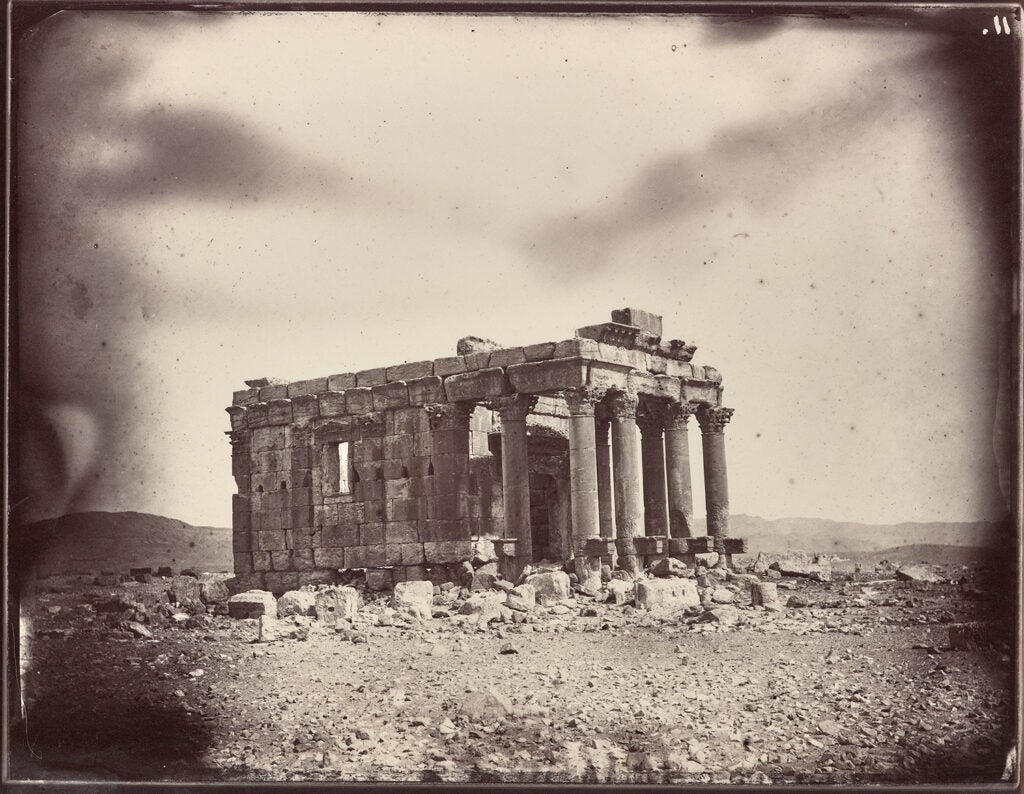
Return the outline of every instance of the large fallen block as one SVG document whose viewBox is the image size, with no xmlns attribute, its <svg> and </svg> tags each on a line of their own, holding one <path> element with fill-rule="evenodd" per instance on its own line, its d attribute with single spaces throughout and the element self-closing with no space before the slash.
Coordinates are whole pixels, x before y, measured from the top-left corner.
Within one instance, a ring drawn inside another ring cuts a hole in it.
<svg viewBox="0 0 1024 794">
<path fill-rule="evenodd" d="M 277 618 L 277 602 L 272 593 L 262 590 L 251 590 L 235 595 L 228 599 L 228 612 L 229 616 L 240 619 L 259 618 L 265 615 L 271 618 Z"/>
<path fill-rule="evenodd" d="M 679 578 L 667 579 L 643 580 L 636 581 L 636 607 L 651 610 L 677 610 L 701 605 L 696 583 L 692 580 Z"/>
</svg>

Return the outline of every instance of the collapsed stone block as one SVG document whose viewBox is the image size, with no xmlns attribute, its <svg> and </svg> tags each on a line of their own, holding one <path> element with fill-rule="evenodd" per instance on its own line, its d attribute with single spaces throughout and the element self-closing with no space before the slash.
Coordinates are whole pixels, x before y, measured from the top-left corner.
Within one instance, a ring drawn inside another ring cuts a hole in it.
<svg viewBox="0 0 1024 794">
<path fill-rule="evenodd" d="M 430 620 L 432 615 L 433 585 L 428 581 L 405 581 L 395 584 L 392 599 L 392 606 L 397 610 L 411 615 L 422 620 Z"/>
<path fill-rule="evenodd" d="M 762 606 L 766 609 L 773 611 L 779 611 L 782 607 L 778 594 L 777 585 L 773 582 L 756 582 L 750 584 L 750 595 L 753 606 Z"/>
<path fill-rule="evenodd" d="M 278 601 L 278 617 L 283 618 L 292 615 L 299 615 L 314 616 L 316 612 L 316 594 L 311 591 L 295 590 L 284 593 Z"/>
<path fill-rule="evenodd" d="M 231 617 L 240 619 L 257 618 L 266 615 L 276 618 L 277 612 L 277 602 L 272 593 L 264 590 L 249 590 L 228 598 L 228 613 Z"/>
<path fill-rule="evenodd" d="M 513 588 L 507 592 L 505 605 L 510 609 L 522 612 L 529 612 L 536 606 L 536 589 L 530 584 L 524 583 Z"/>
<path fill-rule="evenodd" d="M 322 622 L 333 624 L 339 619 L 352 620 L 358 611 L 360 603 L 360 597 L 358 591 L 351 587 L 343 586 L 338 586 L 315 591 L 315 611 L 317 619 Z"/>
<path fill-rule="evenodd" d="M 654 580 L 640 580 L 636 582 L 636 607 L 651 610 L 676 610 L 700 605 L 700 599 L 696 584 L 692 579 L 658 579 Z"/>
<path fill-rule="evenodd" d="M 536 595 L 539 599 L 546 598 L 560 601 L 570 599 L 571 585 L 569 576 L 563 571 L 544 571 L 527 576 L 526 583 L 533 587 Z"/>
</svg>

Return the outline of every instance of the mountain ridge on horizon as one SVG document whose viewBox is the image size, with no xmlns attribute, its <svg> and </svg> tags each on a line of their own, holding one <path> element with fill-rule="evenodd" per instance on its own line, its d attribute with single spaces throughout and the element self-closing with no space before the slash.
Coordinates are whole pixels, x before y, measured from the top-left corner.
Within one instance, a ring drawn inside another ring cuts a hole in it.
<svg viewBox="0 0 1024 794">
<path fill-rule="evenodd" d="M 181 520 L 139 511 L 83 511 L 19 526 L 15 540 L 30 551 L 40 572 L 140 567 L 196 568 L 206 570 L 232 570 L 233 564 L 230 527 L 195 526 Z M 905 522 L 898 524 L 880 525 L 811 518 L 766 519 L 745 514 L 734 514 L 730 519 L 730 535 L 747 540 L 748 553 L 784 553 L 788 551 L 808 551 L 843 555 L 873 553 L 904 546 L 978 548 L 990 548 L 1006 540 L 1010 522 Z M 703 517 L 693 522 L 698 535 L 706 530 Z"/>
</svg>

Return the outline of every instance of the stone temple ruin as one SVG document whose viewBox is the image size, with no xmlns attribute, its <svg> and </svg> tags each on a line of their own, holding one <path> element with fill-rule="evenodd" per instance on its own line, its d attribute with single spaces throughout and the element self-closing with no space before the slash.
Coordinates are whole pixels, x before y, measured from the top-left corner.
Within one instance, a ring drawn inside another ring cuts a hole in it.
<svg viewBox="0 0 1024 794">
<path fill-rule="evenodd" d="M 461 565 L 491 540 L 503 578 L 515 581 L 526 565 L 545 560 L 569 563 L 583 587 L 597 588 L 603 563 L 635 573 L 663 557 L 718 551 L 722 562 L 746 549 L 742 540 L 729 537 L 724 429 L 734 410 L 722 406 L 722 378 L 716 369 L 691 363 L 696 348 L 676 339 L 662 344 L 662 317 L 639 309 L 613 310 L 611 321 L 581 328 L 572 339 L 508 348 L 470 336 L 460 341 L 456 356 L 287 383 L 265 378 L 246 382 L 249 388 L 235 393 L 230 407 L 232 468 L 238 491 L 233 498 L 234 569 L 241 585 L 280 593 L 307 584 L 335 583 L 343 571 L 365 570 L 366 585 L 379 590 L 410 580 L 457 581 Z M 694 414 L 702 431 L 708 536 L 694 537 L 687 422 Z"/>
</svg>

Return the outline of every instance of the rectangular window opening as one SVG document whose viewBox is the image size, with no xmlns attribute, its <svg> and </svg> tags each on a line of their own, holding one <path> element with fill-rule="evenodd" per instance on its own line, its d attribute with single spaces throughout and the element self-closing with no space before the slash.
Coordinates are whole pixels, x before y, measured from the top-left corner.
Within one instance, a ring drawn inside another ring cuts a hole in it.
<svg viewBox="0 0 1024 794">
<path fill-rule="evenodd" d="M 337 489 L 338 493 L 346 495 L 351 493 L 351 480 L 350 473 L 351 469 L 350 454 L 350 447 L 349 442 L 339 442 L 336 446 L 336 463 L 338 476 L 337 481 L 338 486 Z"/>
</svg>

